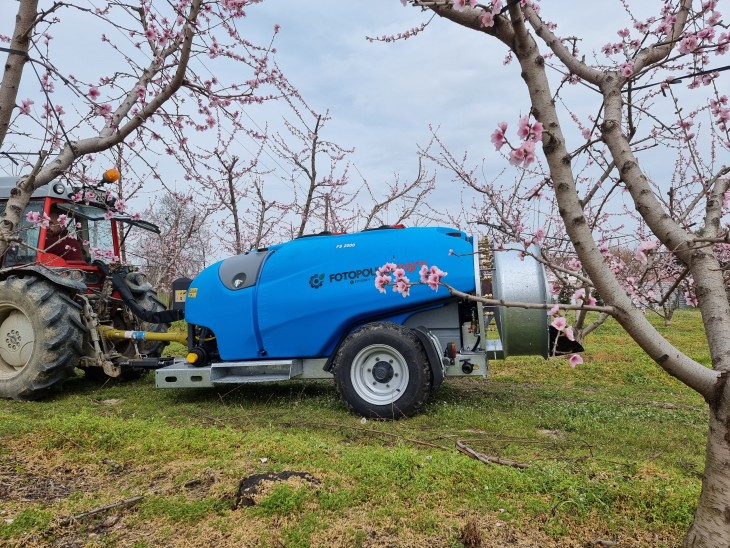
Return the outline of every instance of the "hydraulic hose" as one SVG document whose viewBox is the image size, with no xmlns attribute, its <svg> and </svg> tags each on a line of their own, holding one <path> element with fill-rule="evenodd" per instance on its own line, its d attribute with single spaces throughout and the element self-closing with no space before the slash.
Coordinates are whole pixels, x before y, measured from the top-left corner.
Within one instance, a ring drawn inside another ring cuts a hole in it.
<svg viewBox="0 0 730 548">
<path fill-rule="evenodd" d="M 170 323 L 180 320 L 184 318 L 184 311 L 180 310 L 174 310 L 152 311 L 144 309 L 136 302 L 132 293 L 126 282 L 126 269 L 122 269 L 117 271 L 112 274 L 108 266 L 99 260 L 93 263 L 104 272 L 106 276 L 111 278 L 113 287 L 118 291 L 122 300 L 137 318 L 145 322 L 153 324 L 159 324 Z"/>
</svg>

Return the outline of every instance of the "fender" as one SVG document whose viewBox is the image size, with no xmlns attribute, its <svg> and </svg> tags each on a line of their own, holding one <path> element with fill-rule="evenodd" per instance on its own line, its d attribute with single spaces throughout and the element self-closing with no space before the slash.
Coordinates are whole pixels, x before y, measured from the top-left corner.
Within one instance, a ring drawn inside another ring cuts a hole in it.
<svg viewBox="0 0 730 548">
<path fill-rule="evenodd" d="M 78 292 L 82 292 L 88 288 L 83 282 L 74 280 L 70 278 L 57 273 L 54 269 L 46 267 L 42 265 L 28 265 L 26 266 L 4 268 L 0 270 L 0 280 L 5 280 L 11 275 L 27 273 L 31 273 L 46 279 L 52 283 L 72 290 Z M 68 269 L 63 270 L 68 271 Z"/>
<path fill-rule="evenodd" d="M 432 373 L 432 388 L 435 389 L 441 385 L 445 377 L 443 358 L 443 352 L 437 339 L 426 327 L 420 326 L 411 330 L 416 334 L 423 345 L 428 358 Z"/>
</svg>

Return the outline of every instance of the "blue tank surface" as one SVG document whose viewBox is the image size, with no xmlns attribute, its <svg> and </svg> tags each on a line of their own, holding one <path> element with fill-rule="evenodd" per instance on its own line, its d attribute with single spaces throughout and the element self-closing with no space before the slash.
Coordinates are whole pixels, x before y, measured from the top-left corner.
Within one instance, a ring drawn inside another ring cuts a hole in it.
<svg viewBox="0 0 730 548">
<path fill-rule="evenodd" d="M 379 229 L 350 234 L 309 236 L 226 259 L 203 270 L 190 284 L 184 315 L 188 323 L 209 328 L 215 334 L 220 358 L 225 361 L 257 359 L 328 357 L 335 350 L 340 340 L 360 324 L 380 320 L 405 322 L 413 313 L 455 301 L 443 287 L 436 292 L 424 285 L 412 286 L 410 297 L 406 298 L 388 288 L 384 296 L 374 286 L 377 268 L 390 261 L 404 268 L 411 281 L 418 282 L 421 265 L 437 266 L 448 273 L 444 282 L 464 292 L 475 292 L 474 248 L 472 238 L 459 230 L 441 227 Z"/>
</svg>

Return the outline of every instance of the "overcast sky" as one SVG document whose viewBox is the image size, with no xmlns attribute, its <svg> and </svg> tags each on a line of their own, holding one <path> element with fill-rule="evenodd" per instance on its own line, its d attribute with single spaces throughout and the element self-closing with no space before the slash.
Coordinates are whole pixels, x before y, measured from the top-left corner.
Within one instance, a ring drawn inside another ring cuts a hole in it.
<svg viewBox="0 0 730 548">
<path fill-rule="evenodd" d="M 322 137 L 355 149 L 353 178 L 359 172 L 373 184 L 392 179 L 397 172 L 405 180 L 417 173 L 417 144 L 426 144 L 429 139 L 429 124 L 439 128 L 440 137 L 457 156 L 467 149 L 475 164 L 485 157 L 485 176 L 493 177 L 507 165 L 490 144 L 490 136 L 499 122 L 508 121 L 514 129 L 519 116 L 529 112 L 526 91 L 516 65 L 502 65 L 507 49 L 494 39 L 436 17 L 421 35 L 394 43 L 368 42 L 365 37 L 397 34 L 427 21 L 432 15 L 394 0 L 270 0 L 248 7 L 248 16 L 239 29 L 255 43 L 268 44 L 275 23 L 281 26 L 275 41 L 279 66 L 315 111 L 329 111 L 331 118 Z M 580 2 L 552 0 L 542 2 L 544 18 L 560 22 L 559 35 L 581 37 L 581 50 L 587 54 L 608 42 L 617 40 L 616 29 L 630 26 L 618 0 Z M 59 34 L 54 45 L 58 56 L 72 62 L 76 73 L 99 74 L 109 50 L 99 46 L 99 32 L 88 26 L 88 18 L 80 17 L 75 28 L 72 11 L 68 29 L 72 34 Z M 570 86 L 562 91 L 579 117 L 596 112 L 596 96 L 580 86 Z M 448 173 L 439 175 L 439 191 L 434 195 L 432 207 L 457 208 L 460 188 L 449 184 Z M 273 104 L 264 109 L 251 109 L 252 124 L 275 124 L 286 113 Z M 10 34 L 17 5 L 16 0 L 1 0 L 0 34 Z M 283 175 L 287 167 L 269 156 L 262 159 L 263 164 Z M 634 10 L 657 9 L 658 1 L 631 2 Z M 33 87 L 37 93 L 37 82 L 27 77 L 22 85 Z M 581 144 L 568 131 L 569 148 Z"/>
<path fill-rule="evenodd" d="M 457 156 L 467 149 L 475 162 L 485 159 L 485 174 L 495 176 L 506 164 L 490 144 L 490 136 L 500 121 L 508 121 L 514 128 L 519 117 L 529 111 L 527 93 L 515 62 L 507 67 L 503 62 L 508 50 L 494 39 L 435 17 L 424 32 L 415 37 L 391 43 L 369 42 L 365 38 L 397 34 L 429 20 L 432 13 L 405 6 L 398 0 L 320 0 L 305 2 L 298 0 L 269 0 L 249 8 L 247 32 L 265 42 L 275 24 L 282 26 L 275 42 L 278 62 L 289 79 L 296 84 L 307 101 L 318 111 L 329 110 L 332 120 L 328 125 L 325 137 L 356 150 L 352 160 L 361 174 L 373 183 L 393 178 L 394 172 L 411 178 L 417 171 L 416 144 L 426 144 L 430 138 L 429 125 L 439 128 L 439 135 Z M 617 38 L 616 31 L 626 18 L 618 2 L 588 2 L 580 4 L 565 0 L 553 0 L 544 3 L 544 14 L 548 19 L 561 21 L 561 34 L 583 36 L 582 50 L 587 52 Z M 574 107 L 579 114 L 594 113 L 596 98 L 581 89 L 573 89 Z M 448 184 L 449 176 L 443 173 L 439 175 L 439 190 L 433 198 L 437 201 L 454 201 L 460 190 Z M 584 32 L 590 17 L 591 33 Z M 262 123 L 262 115 L 254 113 L 254 117 Z"/>
</svg>

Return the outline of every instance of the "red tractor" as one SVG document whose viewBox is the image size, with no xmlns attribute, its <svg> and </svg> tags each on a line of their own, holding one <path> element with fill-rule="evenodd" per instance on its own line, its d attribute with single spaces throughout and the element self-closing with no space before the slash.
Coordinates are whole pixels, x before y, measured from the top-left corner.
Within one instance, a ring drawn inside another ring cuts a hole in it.
<svg viewBox="0 0 730 548">
<path fill-rule="evenodd" d="M 179 311 L 167 310 L 144 275 L 134 268 L 119 264 L 120 251 L 131 230 L 136 228 L 160 233 L 156 226 L 118 211 L 103 186 L 119 178 L 117 170 L 108 170 L 99 185 L 73 187 L 61 181 L 55 181 L 35 192 L 23 215 L 17 238 L 0 258 L 0 397 L 19 399 L 38 399 L 75 374 L 75 367 L 83 370 L 87 376 L 97 380 L 116 378 L 125 380 L 142 376 L 148 363 L 158 366 L 160 353 L 171 337 L 163 334 L 171 322 L 183 317 Z M 4 212 L 10 193 L 19 179 L 3 176 L 0 180 L 0 213 Z"/>
</svg>

